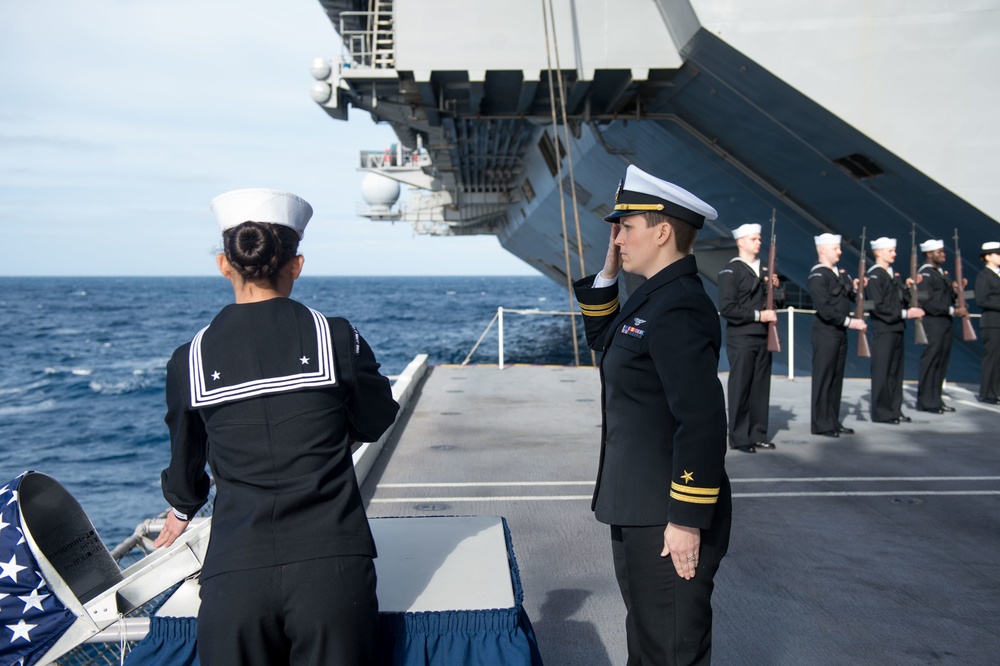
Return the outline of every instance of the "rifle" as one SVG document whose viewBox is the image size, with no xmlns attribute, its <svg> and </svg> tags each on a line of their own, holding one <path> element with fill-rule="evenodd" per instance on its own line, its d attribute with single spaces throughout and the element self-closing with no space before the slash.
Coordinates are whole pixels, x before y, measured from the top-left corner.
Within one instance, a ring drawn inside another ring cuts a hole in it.
<svg viewBox="0 0 1000 666">
<path fill-rule="evenodd" d="M 766 310 L 774 310 L 774 281 L 776 261 L 776 236 L 775 232 L 776 218 L 776 211 L 772 208 L 770 245 L 768 268 Z M 768 323 L 768 333 L 767 348 L 769 352 L 781 352 L 780 341 L 776 321 L 772 321 Z"/>
<path fill-rule="evenodd" d="M 866 253 L 865 249 L 866 231 L 866 227 L 863 227 L 861 239 L 860 258 L 858 273 L 858 282 L 857 297 L 855 311 L 855 316 L 861 320 L 864 316 L 864 283 L 866 271 Z M 859 329 L 858 334 L 857 356 L 860 358 L 870 358 L 871 355 L 867 339 L 866 331 Z"/>
<path fill-rule="evenodd" d="M 958 299 L 958 306 L 962 308 L 966 308 L 966 314 L 962 316 L 962 324 L 963 340 L 968 341 L 975 341 L 977 337 L 971 323 L 971 318 L 967 311 L 967 305 L 965 297 L 965 289 L 962 272 L 961 256 L 958 241 L 957 227 L 954 231 L 955 251 L 955 275 L 957 283 Z"/>
<path fill-rule="evenodd" d="M 915 231 L 915 223 L 913 223 L 911 229 L 911 245 L 910 276 L 912 283 L 909 289 L 909 307 L 919 307 L 919 300 L 917 286 L 917 249 Z M 920 345 L 926 345 L 928 342 L 921 317 L 914 320 L 914 330 L 915 344 Z"/>
</svg>

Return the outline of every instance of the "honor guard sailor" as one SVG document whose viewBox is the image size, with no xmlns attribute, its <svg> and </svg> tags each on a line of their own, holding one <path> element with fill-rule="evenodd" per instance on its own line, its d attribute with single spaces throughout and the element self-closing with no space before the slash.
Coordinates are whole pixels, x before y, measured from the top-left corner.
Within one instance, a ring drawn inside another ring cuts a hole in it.
<svg viewBox="0 0 1000 666">
<path fill-rule="evenodd" d="M 922 317 L 925 312 L 919 307 L 908 307 L 907 286 L 900 275 L 891 268 L 896 256 L 897 239 L 882 237 L 869 242 L 875 258 L 875 264 L 868 270 L 865 290 L 866 300 L 872 303 L 871 326 L 873 332 L 871 350 L 871 415 L 873 422 L 896 424 L 912 420 L 902 413 L 903 391 L 904 335 L 906 319 Z"/>
<path fill-rule="evenodd" d="M 223 308 L 193 341 L 178 348 L 167 365 L 166 396 L 172 459 L 162 475 L 163 494 L 173 509 L 154 545 L 169 546 L 208 499 L 210 482 L 205 463 L 211 466 L 216 488 L 211 541 L 202 570 L 197 639 L 201 665 L 290 663 L 312 664 L 372 664 L 378 623 L 374 565 L 375 548 L 352 464 L 351 441 L 376 441 L 395 419 L 398 406 L 368 344 L 344 318 L 330 318 L 288 298 L 305 260 L 296 250 L 313 211 L 307 202 L 292 194 L 266 188 L 230 191 L 215 198 L 210 205 L 223 231 L 223 252 L 216 257 L 219 270 L 232 285 L 236 302 Z"/>
<path fill-rule="evenodd" d="M 601 360 L 603 422 L 600 460 L 592 507 L 598 520 L 610 526 L 615 571 L 627 611 L 626 628 L 630 664 L 709 664 L 711 656 L 711 599 L 714 576 L 728 547 L 731 518 L 731 492 L 725 469 L 726 423 L 724 396 L 717 372 L 721 341 L 720 324 L 716 309 L 704 290 L 691 249 L 704 219 L 716 219 L 716 210 L 687 191 L 630 165 L 616 195 L 615 210 L 605 220 L 612 223 L 609 248 L 603 270 L 574 284 L 590 346 L 603 354 Z M 646 278 L 623 305 L 619 301 L 617 278 L 620 268 Z"/>
<path fill-rule="evenodd" d="M 845 271 L 836 266 L 842 253 L 840 235 L 826 233 L 814 237 L 819 262 L 811 269 L 807 284 L 816 311 L 811 332 L 812 347 L 811 433 L 837 438 L 842 434 L 853 434 L 854 430 L 843 425 L 839 417 L 847 350 L 847 329 L 865 331 L 867 327 L 859 312 L 853 319 L 850 314 L 857 287 Z"/>
<path fill-rule="evenodd" d="M 729 447 L 752 454 L 759 448 L 772 449 L 776 446 L 768 440 L 768 415 L 772 356 L 767 347 L 767 323 L 778 320 L 775 310 L 766 309 L 768 280 L 777 281 L 777 276 L 769 276 L 767 265 L 762 265 L 759 256 L 761 245 L 761 224 L 742 224 L 733 233 L 739 253 L 719 274 L 717 283 L 719 311 L 727 323 L 725 335 L 727 357 L 730 368 L 728 385 Z"/>
<path fill-rule="evenodd" d="M 981 402 L 992 404 L 1000 404 L 1000 242 L 993 241 L 982 244 L 980 255 L 985 265 L 977 276 L 975 287 L 975 300 L 982 312 L 980 323 L 984 349 L 980 387 L 978 397 Z"/>
<path fill-rule="evenodd" d="M 961 316 L 967 313 L 966 309 L 956 306 L 956 295 L 947 273 L 943 268 L 946 257 L 943 240 L 933 239 L 920 244 L 920 251 L 925 253 L 925 263 L 917 270 L 920 277 L 918 286 L 919 300 L 925 312 L 923 323 L 928 341 L 922 352 L 919 368 L 917 410 L 939 414 L 956 411 L 953 407 L 946 405 L 942 399 L 942 390 L 948 367 L 953 337 L 952 319 L 955 314 Z"/>
</svg>

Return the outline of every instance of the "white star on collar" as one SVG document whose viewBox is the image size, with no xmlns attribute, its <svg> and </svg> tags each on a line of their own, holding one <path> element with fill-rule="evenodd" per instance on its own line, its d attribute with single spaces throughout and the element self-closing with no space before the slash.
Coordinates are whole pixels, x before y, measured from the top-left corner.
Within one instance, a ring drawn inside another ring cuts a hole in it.
<svg viewBox="0 0 1000 666">
<path fill-rule="evenodd" d="M 212 379 L 215 380 L 219 380 L 222 374 L 218 371 L 214 371 L 212 375 Z"/>
<path fill-rule="evenodd" d="M 308 357 L 304 356 L 299 359 L 302 365 L 306 365 L 308 364 L 310 359 Z"/>
</svg>

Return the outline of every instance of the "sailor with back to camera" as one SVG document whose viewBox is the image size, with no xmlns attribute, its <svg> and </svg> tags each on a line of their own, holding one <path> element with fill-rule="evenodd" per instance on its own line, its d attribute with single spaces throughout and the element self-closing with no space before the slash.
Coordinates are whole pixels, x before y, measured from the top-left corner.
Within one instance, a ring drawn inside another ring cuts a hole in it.
<svg viewBox="0 0 1000 666">
<path fill-rule="evenodd" d="M 224 251 L 217 256 L 217 266 L 234 290 L 235 302 L 223 308 L 205 329 L 175 351 L 167 366 L 166 395 L 172 459 L 162 475 L 163 495 L 173 508 L 155 545 L 169 547 L 208 498 L 210 481 L 205 465 L 209 464 L 216 483 L 212 535 L 202 571 L 197 629 L 198 656 L 202 665 L 341 664 L 374 664 L 378 621 L 374 545 L 353 467 L 351 441 L 376 441 L 394 421 L 398 406 L 368 344 L 345 319 L 328 317 L 289 298 L 305 260 L 296 250 L 312 211 L 308 203 L 293 194 L 265 189 L 231 191 L 214 198 L 211 206 L 223 231 Z"/>
</svg>

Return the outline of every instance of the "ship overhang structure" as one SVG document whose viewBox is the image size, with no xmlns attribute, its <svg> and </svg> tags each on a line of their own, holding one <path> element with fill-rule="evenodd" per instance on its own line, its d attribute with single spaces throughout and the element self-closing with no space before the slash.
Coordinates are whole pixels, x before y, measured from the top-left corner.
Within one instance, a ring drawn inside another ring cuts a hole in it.
<svg viewBox="0 0 1000 666">
<path fill-rule="evenodd" d="M 792 306 L 810 306 L 804 283 L 815 258 L 813 237 L 827 231 L 843 236 L 844 268 L 858 264 L 861 233 L 899 238 L 902 264 L 913 228 L 918 240 L 951 237 L 956 228 L 966 257 L 976 257 L 980 243 L 997 238 L 1000 190 L 988 176 L 1000 131 L 989 113 L 1000 100 L 1000 83 L 989 65 L 1000 60 L 1000 2 L 958 1 L 942 9 L 855 0 L 829 5 L 772 1 L 741 8 L 720 0 L 513 0 L 503 3 L 470 3 L 459 0 L 407 0 L 359 2 L 321 0 L 344 42 L 345 59 L 330 66 L 331 101 L 323 105 L 333 117 L 345 117 L 349 107 L 368 112 L 376 121 L 390 123 L 404 147 L 427 151 L 423 170 L 435 183 L 410 214 L 418 229 L 434 234 L 496 234 L 503 247 L 551 278 L 565 284 L 602 267 L 609 230 L 603 219 L 613 202 L 615 188 L 629 162 L 684 187 L 716 207 L 720 218 L 700 231 L 695 255 L 710 289 L 720 268 L 736 253 L 730 231 L 742 223 L 777 220 L 780 268 Z M 370 45 L 358 48 L 358 33 L 368 34 Z"/>
</svg>

